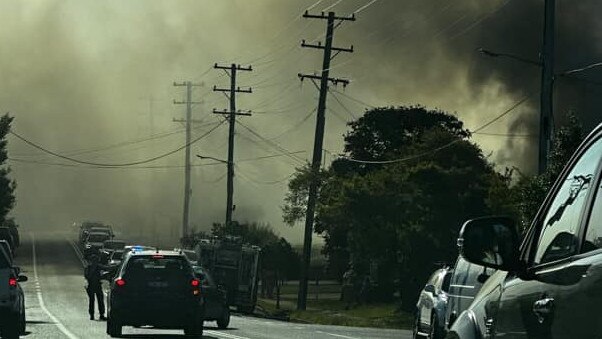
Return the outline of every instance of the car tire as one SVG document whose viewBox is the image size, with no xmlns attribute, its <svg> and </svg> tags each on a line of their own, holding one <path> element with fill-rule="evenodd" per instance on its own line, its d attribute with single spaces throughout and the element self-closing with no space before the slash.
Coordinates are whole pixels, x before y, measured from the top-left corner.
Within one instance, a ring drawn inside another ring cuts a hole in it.
<svg viewBox="0 0 602 339">
<path fill-rule="evenodd" d="M 230 318 L 230 311 L 228 307 L 225 307 L 225 308 L 220 317 L 217 321 L 217 325 L 219 329 L 225 329 L 229 326 Z"/>
<path fill-rule="evenodd" d="M 20 317 L 20 323 L 19 321 L 20 329 L 20 333 L 21 335 L 25 335 L 26 333 L 26 316 L 24 307 L 23 306 L 23 311 Z"/>
<path fill-rule="evenodd" d="M 202 338 L 203 334 L 203 321 L 199 321 L 197 317 L 189 326 L 184 329 L 184 334 L 187 336 L 195 338 Z"/>
<path fill-rule="evenodd" d="M 122 329 L 123 327 L 118 321 L 115 317 L 110 316 L 107 320 L 107 333 L 110 337 L 117 338 L 121 337 L 122 335 Z"/>
<path fill-rule="evenodd" d="M 20 324 L 17 323 L 19 322 L 8 322 L 2 329 L 2 338 L 5 339 L 18 339 L 20 335 Z"/>
<path fill-rule="evenodd" d="M 435 313 L 431 315 L 430 329 L 428 338 L 431 339 L 442 339 L 442 336 L 437 319 Z"/>
<path fill-rule="evenodd" d="M 420 325 L 419 319 L 419 315 L 418 312 L 415 316 L 414 324 L 413 329 L 413 333 L 412 338 L 415 339 L 419 339 L 423 337 L 419 335 Z"/>
</svg>

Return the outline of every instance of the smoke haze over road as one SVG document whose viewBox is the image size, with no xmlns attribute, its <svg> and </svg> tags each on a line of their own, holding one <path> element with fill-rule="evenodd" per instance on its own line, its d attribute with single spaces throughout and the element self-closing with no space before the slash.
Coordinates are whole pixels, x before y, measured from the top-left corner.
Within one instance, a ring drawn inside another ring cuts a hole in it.
<svg viewBox="0 0 602 339">
<path fill-rule="evenodd" d="M 102 163 L 117 163 L 149 158 L 180 147 L 184 142 L 183 126 L 171 118 L 183 119 L 183 105 L 172 105 L 172 99 L 184 100 L 184 88 L 171 86 L 173 82 L 191 80 L 205 84 L 194 89 L 194 99 L 204 101 L 194 107 L 194 137 L 209 131 L 221 119 L 210 110 L 227 108 L 228 99 L 210 89 L 229 85 L 225 72 L 210 69 L 215 62 L 253 65 L 254 71 L 240 74 L 239 85 L 253 87 L 254 94 L 239 94 L 238 108 L 257 112 L 238 121 L 272 142 L 270 144 L 238 125 L 236 141 L 235 220 L 267 222 L 293 243 L 301 243 L 303 229 L 283 226 L 280 210 L 288 176 L 312 154 L 317 92 L 311 82 L 298 83 L 297 73 L 318 71 L 321 65 L 320 51 L 300 48 L 300 40 L 323 40 L 324 21 L 301 19 L 300 14 L 317 0 L 195 0 L 137 0 L 127 1 L 59 0 L 35 1 L 0 0 L 0 109 L 15 115 L 14 130 L 47 148 L 78 159 Z M 379 0 L 357 14 L 357 21 L 340 25 L 334 43 L 342 48 L 354 45 L 355 53 L 338 56 L 333 63 L 331 75 L 352 80 L 344 94 L 375 106 L 419 104 L 457 113 L 470 130 L 487 122 L 528 94 L 531 99 L 484 132 L 522 134 L 528 137 L 512 138 L 476 134 L 474 138 L 499 166 L 518 166 L 526 172 L 533 172 L 535 165 L 540 70 L 535 66 L 506 59 L 484 57 L 475 51 L 480 47 L 537 60 L 541 42 L 543 0 L 411 0 L 405 1 Z M 181 226 L 184 152 L 132 168 L 103 168 L 75 164 L 46 155 L 12 137 L 9 146 L 11 157 L 25 162 L 12 161 L 13 176 L 18 182 L 15 216 L 24 227 L 66 229 L 72 222 L 84 219 L 104 220 L 153 238 L 177 237 Z M 577 2 L 557 1 L 557 73 L 602 60 L 602 25 L 599 20 L 602 7 L 599 1 L 587 0 Z M 225 165 L 194 157 L 191 224 L 208 231 L 212 222 L 225 219 Z M 558 77 L 556 91 L 555 123 L 561 123 L 566 112 L 574 109 L 589 129 L 599 122 L 600 85 Z M 368 107 L 337 93 L 329 98 L 325 148 L 335 154 L 341 151 L 345 122 L 360 115 Z M 192 153 L 226 159 L 228 130 L 225 124 L 193 146 Z M 332 8 L 341 16 L 364 6 L 368 0 L 344 0 Z M 592 81 L 602 78 L 602 70 L 591 70 L 577 76 Z M 337 2 L 329 0 L 316 5 L 316 11 Z M 270 158 L 286 150 L 297 154 Z"/>
</svg>

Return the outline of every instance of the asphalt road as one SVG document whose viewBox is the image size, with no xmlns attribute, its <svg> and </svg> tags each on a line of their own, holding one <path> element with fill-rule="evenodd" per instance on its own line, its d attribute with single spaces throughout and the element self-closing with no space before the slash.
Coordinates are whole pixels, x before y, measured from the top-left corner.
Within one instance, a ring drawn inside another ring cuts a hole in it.
<svg viewBox="0 0 602 339">
<path fill-rule="evenodd" d="M 22 283 L 26 296 L 27 334 L 24 338 L 67 338 L 71 339 L 108 338 L 105 332 L 106 323 L 101 321 L 90 321 L 87 312 L 87 297 L 84 290 L 85 283 L 82 263 L 71 243 L 67 234 L 36 234 L 22 234 L 23 242 L 15 260 L 22 268 L 22 274 L 28 275 L 29 281 Z M 411 331 L 298 324 L 263 319 L 245 316 L 233 315 L 229 330 L 218 330 L 214 323 L 205 323 L 204 338 L 225 339 L 285 338 L 290 339 L 312 338 L 323 339 L 345 338 L 349 339 L 374 338 L 411 338 Z M 184 338 L 183 331 L 125 327 L 124 338 Z"/>
</svg>

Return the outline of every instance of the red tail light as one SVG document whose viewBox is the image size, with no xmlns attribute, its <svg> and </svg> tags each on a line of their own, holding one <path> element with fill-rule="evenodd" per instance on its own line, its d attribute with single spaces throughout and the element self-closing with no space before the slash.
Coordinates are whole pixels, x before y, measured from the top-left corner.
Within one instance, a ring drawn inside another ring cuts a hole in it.
<svg viewBox="0 0 602 339">
<path fill-rule="evenodd" d="M 119 278 L 115 280 L 116 285 L 120 287 L 126 286 L 124 285 L 126 284 L 125 280 L 124 280 L 120 278 Z"/>
<path fill-rule="evenodd" d="M 193 289 L 193 295 L 197 296 L 200 295 L 200 282 L 198 279 L 194 279 L 192 280 L 191 281 L 191 285 Z"/>
<path fill-rule="evenodd" d="M 9 286 L 14 287 L 16 287 L 18 282 L 16 278 L 9 278 Z"/>
</svg>

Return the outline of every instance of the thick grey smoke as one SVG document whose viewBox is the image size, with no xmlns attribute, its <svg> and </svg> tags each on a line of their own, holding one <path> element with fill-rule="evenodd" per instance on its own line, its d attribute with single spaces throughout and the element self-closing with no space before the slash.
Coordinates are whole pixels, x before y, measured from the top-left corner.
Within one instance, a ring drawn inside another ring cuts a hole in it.
<svg viewBox="0 0 602 339">
<path fill-rule="evenodd" d="M 280 208 L 286 189 L 286 178 L 311 155 L 317 92 L 310 81 L 300 84 L 295 74 L 319 70 L 322 56 L 318 50 L 298 48 L 301 39 L 323 39 L 325 21 L 300 19 L 303 9 L 318 1 L 246 0 L 210 1 L 109 0 L 30 1 L 4 0 L 0 2 L 0 80 L 0 108 L 15 115 L 15 131 L 51 149 L 70 154 L 79 159 L 104 163 L 117 163 L 148 158 L 180 147 L 184 141 L 181 125 L 171 118 L 183 119 L 183 107 L 171 104 L 172 99 L 183 100 L 184 89 L 171 86 L 173 81 L 195 80 L 206 85 L 195 89 L 194 98 L 205 102 L 195 106 L 195 137 L 204 134 L 220 120 L 210 110 L 227 108 L 227 98 L 211 92 L 212 85 L 229 86 L 226 74 L 209 68 L 217 61 L 254 65 L 254 72 L 239 74 L 239 86 L 254 86 L 254 94 L 239 95 L 238 109 L 254 109 L 255 116 L 241 118 L 237 133 L 236 219 L 267 222 L 293 242 L 301 241 L 301 229 L 282 226 Z M 332 76 L 351 78 L 353 84 L 343 93 L 373 105 L 422 104 L 456 113 L 473 129 L 510 107 L 525 94 L 539 90 L 539 68 L 510 60 L 485 58 L 475 51 L 479 46 L 537 60 L 541 41 L 543 0 L 456 1 L 435 0 L 379 1 L 358 14 L 357 22 L 341 24 L 334 39 L 337 46 L 355 45 L 355 54 L 342 54 L 333 61 Z M 34 150 L 11 138 L 10 156 L 30 163 L 12 163 L 14 177 L 18 180 L 18 203 L 15 214 L 23 227 L 65 229 L 74 221 L 85 219 L 105 220 L 151 240 L 174 239 L 179 235 L 183 192 L 183 152 L 136 168 L 116 169 L 56 166 L 69 163 Z M 557 71 L 602 60 L 598 14 L 602 7 L 597 1 L 589 0 L 576 4 L 558 1 Z M 192 223 L 198 230 L 208 230 L 212 222 L 225 219 L 225 166 L 194 158 Z M 568 109 L 576 110 L 589 128 L 599 121 L 596 110 L 602 87 L 559 78 L 557 85 L 557 123 Z M 517 165 L 527 172 L 533 169 L 535 138 L 510 139 L 480 135 L 475 138 L 501 167 Z M 362 114 L 366 106 L 337 93 L 330 96 L 325 149 L 336 154 L 341 150 L 345 122 Z M 536 134 L 538 101 L 536 92 L 531 100 L 485 131 L 495 133 Z M 193 147 L 193 153 L 225 159 L 227 129 L 223 126 Z M 340 14 L 351 13 L 368 0 L 345 0 L 333 8 Z M 150 140 L 92 152 L 99 147 L 154 137 Z M 302 153 L 274 158 L 257 159 L 286 151 Z M 591 70 L 583 78 L 593 80 L 602 73 Z M 328 7 L 333 1 L 324 0 L 314 10 Z M 272 141 L 261 140 L 243 126 Z M 334 156 L 326 152 L 327 162 Z"/>
</svg>

